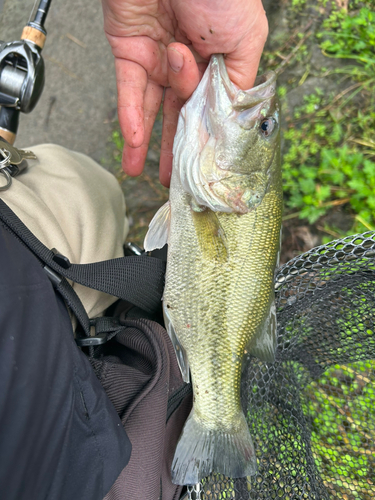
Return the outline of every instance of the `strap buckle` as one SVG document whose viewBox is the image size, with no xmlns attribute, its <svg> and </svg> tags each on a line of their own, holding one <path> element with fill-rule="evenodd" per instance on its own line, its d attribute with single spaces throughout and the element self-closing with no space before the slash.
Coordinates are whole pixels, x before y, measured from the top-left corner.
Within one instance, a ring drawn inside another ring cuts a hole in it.
<svg viewBox="0 0 375 500">
<path fill-rule="evenodd" d="M 77 345 L 81 347 L 88 347 L 93 346 L 93 347 L 104 344 L 111 339 L 109 337 L 112 331 L 116 331 L 119 326 L 117 319 L 104 317 L 97 318 L 90 319 L 90 326 L 95 329 L 95 335 L 91 336 L 80 336 L 75 339 Z"/>
<path fill-rule="evenodd" d="M 108 334 L 106 333 L 101 333 L 99 334 L 94 336 L 84 337 L 76 337 L 75 340 L 76 344 L 80 347 L 84 347 L 95 346 L 101 345 L 107 342 L 108 338 Z"/>
</svg>

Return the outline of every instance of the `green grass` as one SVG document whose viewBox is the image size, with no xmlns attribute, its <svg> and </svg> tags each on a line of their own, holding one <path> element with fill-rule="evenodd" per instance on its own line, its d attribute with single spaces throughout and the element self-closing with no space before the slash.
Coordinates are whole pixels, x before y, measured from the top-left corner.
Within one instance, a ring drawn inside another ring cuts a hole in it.
<svg viewBox="0 0 375 500">
<path fill-rule="evenodd" d="M 327 95 L 322 89 L 317 87 L 312 95 L 305 96 L 303 105 L 290 111 L 284 135 L 286 146 L 283 161 L 283 174 L 286 209 L 313 224 L 325 218 L 331 211 L 341 207 L 352 220 L 351 226 L 344 231 L 337 228 L 325 228 L 332 234 L 339 236 L 375 229 L 375 10 L 362 8 L 353 12 L 333 10 L 323 24 L 323 31 L 316 34 L 320 47 L 328 62 L 330 57 L 341 60 L 343 65 L 329 71 L 323 68 L 322 76 L 334 76 L 343 88 L 339 93 Z M 285 96 L 287 89 L 283 86 L 279 91 L 281 99 L 286 103 Z M 332 239 L 332 235 L 324 240 Z"/>
</svg>

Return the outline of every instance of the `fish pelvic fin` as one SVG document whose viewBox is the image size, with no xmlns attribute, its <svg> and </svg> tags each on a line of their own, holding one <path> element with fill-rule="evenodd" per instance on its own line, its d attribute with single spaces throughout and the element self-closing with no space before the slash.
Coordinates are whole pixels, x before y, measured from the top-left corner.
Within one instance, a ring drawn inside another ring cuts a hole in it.
<svg viewBox="0 0 375 500">
<path fill-rule="evenodd" d="M 272 293 L 272 298 L 268 314 L 263 323 L 259 329 L 259 333 L 251 341 L 246 350 L 247 350 L 249 354 L 256 357 L 262 361 L 272 363 L 275 361 L 275 354 L 277 346 L 277 327 L 276 308 L 275 304 L 274 293 Z"/>
<path fill-rule="evenodd" d="M 163 302 L 163 312 L 165 327 L 173 345 L 183 381 L 187 383 L 191 382 L 190 381 L 190 377 L 189 364 L 186 351 L 181 344 L 178 338 L 168 311 L 167 307 L 165 306 L 165 302 Z"/>
<path fill-rule="evenodd" d="M 163 248 L 168 242 L 171 212 L 170 207 L 170 203 L 168 200 L 156 213 L 149 225 L 149 228 L 144 241 L 144 247 L 145 251 L 151 251 L 155 249 Z"/>
<path fill-rule="evenodd" d="M 195 484 L 212 473 L 219 473 L 234 478 L 250 476 L 256 474 L 257 468 L 255 452 L 253 444 L 245 417 L 241 410 L 238 415 L 236 429 L 231 432 L 218 430 L 208 429 L 199 421 L 193 408 L 185 425 L 176 449 L 172 465 L 172 483 L 182 485 Z"/>
</svg>

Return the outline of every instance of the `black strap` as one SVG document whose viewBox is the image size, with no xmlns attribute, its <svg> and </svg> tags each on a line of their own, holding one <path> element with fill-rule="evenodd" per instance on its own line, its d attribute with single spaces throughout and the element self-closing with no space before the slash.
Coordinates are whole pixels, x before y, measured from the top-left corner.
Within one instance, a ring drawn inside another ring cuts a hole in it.
<svg viewBox="0 0 375 500">
<path fill-rule="evenodd" d="M 82 312 L 76 310 L 80 306 L 71 293 L 67 291 L 67 279 L 93 289 L 101 291 L 125 300 L 152 314 L 160 307 L 164 284 L 165 264 L 162 260 L 145 255 L 124 257 L 90 264 L 71 264 L 64 256 L 58 255 L 40 242 L 5 203 L 0 198 L 0 219 L 35 255 L 43 264 L 47 271 L 51 270 L 57 273 L 55 286 L 62 294 L 72 308 L 86 332 L 88 327 L 87 322 Z M 73 303 L 73 308 L 69 301 Z"/>
</svg>

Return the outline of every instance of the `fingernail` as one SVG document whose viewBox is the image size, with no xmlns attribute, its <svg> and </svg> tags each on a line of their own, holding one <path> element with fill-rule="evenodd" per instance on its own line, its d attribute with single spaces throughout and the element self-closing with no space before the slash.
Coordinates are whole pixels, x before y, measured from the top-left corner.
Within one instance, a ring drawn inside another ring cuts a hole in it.
<svg viewBox="0 0 375 500">
<path fill-rule="evenodd" d="M 183 66 L 184 63 L 184 59 L 183 55 L 179 52 L 172 48 L 168 48 L 167 50 L 168 62 L 172 70 L 177 73 L 180 71 Z"/>
</svg>

